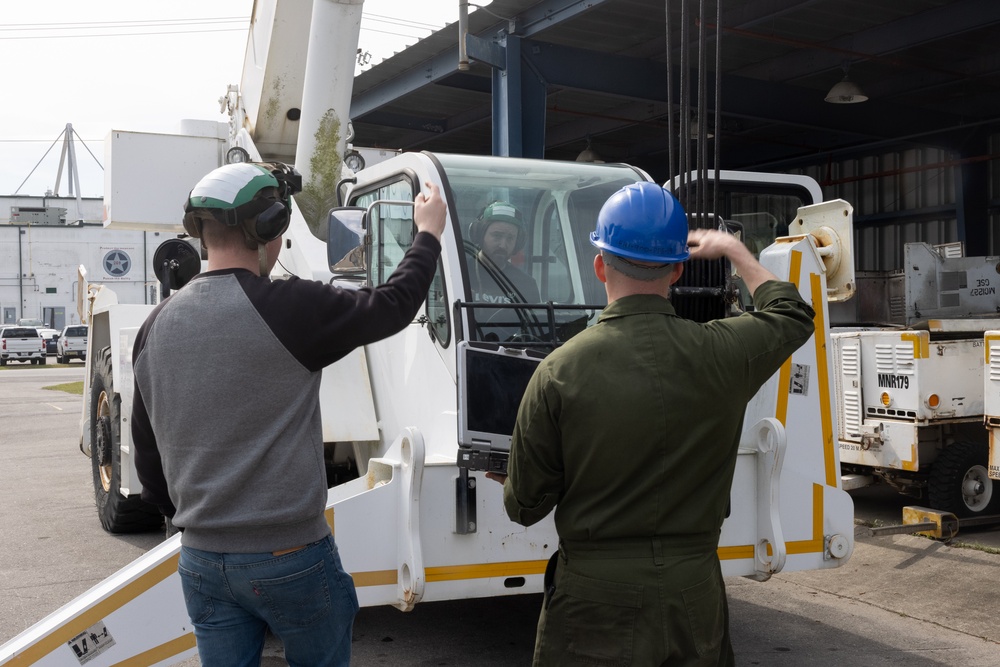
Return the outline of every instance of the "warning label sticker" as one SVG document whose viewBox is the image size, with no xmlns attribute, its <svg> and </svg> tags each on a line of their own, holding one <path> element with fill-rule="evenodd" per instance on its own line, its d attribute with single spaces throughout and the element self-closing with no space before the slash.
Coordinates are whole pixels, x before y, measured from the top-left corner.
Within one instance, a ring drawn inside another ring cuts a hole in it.
<svg viewBox="0 0 1000 667">
<path fill-rule="evenodd" d="M 789 393 L 793 395 L 800 395 L 804 396 L 808 395 L 810 368 L 809 366 L 798 364 L 792 364 L 790 380 Z"/>
<path fill-rule="evenodd" d="M 103 622 L 98 622 L 68 642 L 69 647 L 73 650 L 80 664 L 86 664 L 115 645 L 114 640 Z"/>
</svg>

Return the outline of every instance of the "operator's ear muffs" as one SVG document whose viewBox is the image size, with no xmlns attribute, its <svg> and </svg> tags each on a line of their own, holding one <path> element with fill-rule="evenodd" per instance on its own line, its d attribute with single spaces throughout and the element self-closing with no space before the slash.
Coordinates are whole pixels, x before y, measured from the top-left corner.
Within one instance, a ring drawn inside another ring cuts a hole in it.
<svg viewBox="0 0 1000 667">
<path fill-rule="evenodd" d="M 290 220 L 290 212 L 287 206 L 282 202 L 267 199 L 255 200 L 268 206 L 254 217 L 244 217 L 243 222 L 244 230 L 250 238 L 261 244 L 266 244 L 281 235 L 288 227 Z"/>
<path fill-rule="evenodd" d="M 284 233 L 290 223 L 290 212 L 285 203 L 269 198 L 259 198 L 234 209 L 227 210 L 213 209 L 197 209 L 190 206 L 190 196 L 185 205 L 185 215 L 183 219 L 183 225 L 188 234 L 195 238 L 200 238 L 202 223 L 198 215 L 209 214 L 216 220 L 228 226 L 241 225 L 248 238 L 260 244 L 266 244 Z"/>
<path fill-rule="evenodd" d="M 470 240 L 477 246 L 482 247 L 483 241 L 488 227 L 495 222 L 508 222 L 508 224 L 513 224 L 517 227 L 518 232 L 513 253 L 515 255 L 523 249 L 526 241 L 526 236 L 523 219 L 519 211 L 517 211 L 517 223 L 511 223 L 506 220 L 484 220 L 485 212 L 493 205 L 491 204 L 483 208 L 478 217 L 469 226 Z"/>
</svg>

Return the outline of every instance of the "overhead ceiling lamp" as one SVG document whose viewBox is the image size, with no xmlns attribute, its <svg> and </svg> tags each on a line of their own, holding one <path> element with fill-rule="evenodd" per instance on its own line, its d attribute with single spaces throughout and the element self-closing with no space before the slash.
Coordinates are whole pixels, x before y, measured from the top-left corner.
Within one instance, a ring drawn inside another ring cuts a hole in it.
<svg viewBox="0 0 1000 667">
<path fill-rule="evenodd" d="M 585 149 L 578 154 L 575 161 L 593 163 L 603 163 L 604 161 L 598 153 L 592 149 L 590 139 L 588 138 Z"/>
<path fill-rule="evenodd" d="M 847 68 L 845 66 L 844 71 L 844 78 L 839 82 L 833 86 L 825 98 L 825 102 L 837 104 L 847 104 L 860 103 L 868 100 L 868 97 L 855 82 L 849 80 Z"/>
</svg>

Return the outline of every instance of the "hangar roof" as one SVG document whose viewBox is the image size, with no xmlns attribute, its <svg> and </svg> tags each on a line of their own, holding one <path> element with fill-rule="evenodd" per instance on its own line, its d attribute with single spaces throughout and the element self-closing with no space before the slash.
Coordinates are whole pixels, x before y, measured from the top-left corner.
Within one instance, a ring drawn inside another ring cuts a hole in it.
<svg viewBox="0 0 1000 667">
<path fill-rule="evenodd" d="M 491 42 L 513 35 L 522 55 L 523 72 L 544 81 L 544 158 L 573 160 L 588 144 L 606 161 L 625 161 L 645 169 L 660 180 L 666 179 L 671 132 L 679 133 L 678 111 L 668 116 L 667 70 L 673 71 L 670 102 L 680 101 L 680 72 L 693 70 L 700 59 L 696 36 L 703 25 L 707 33 L 705 119 L 719 146 L 721 168 L 777 170 L 844 157 L 932 144 L 966 154 L 969 146 L 983 146 L 982 137 L 1000 127 L 1000 2 L 993 0 L 690 0 L 685 19 L 679 0 L 498 0 L 469 16 L 469 33 Z M 487 154 L 492 152 L 492 68 L 480 60 L 460 70 L 457 22 L 364 72 L 355 79 L 351 113 L 357 145 L 408 150 Z M 823 97 L 846 73 L 870 98 L 857 104 L 830 104 Z M 716 127 L 714 92 L 716 68 L 721 72 L 720 116 Z M 689 25 L 690 49 L 682 49 L 681 25 Z M 668 64 L 666 3 L 670 5 L 670 51 Z M 717 33 L 721 67 L 714 68 Z M 696 21 L 702 6 L 708 20 Z M 722 19 L 714 20 L 717 5 Z"/>
</svg>

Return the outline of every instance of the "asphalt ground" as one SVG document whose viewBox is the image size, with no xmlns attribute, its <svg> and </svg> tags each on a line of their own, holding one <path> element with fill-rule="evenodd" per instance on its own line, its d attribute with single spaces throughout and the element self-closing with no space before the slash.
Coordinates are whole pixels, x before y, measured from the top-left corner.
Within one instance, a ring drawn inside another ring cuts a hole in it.
<svg viewBox="0 0 1000 667">
<path fill-rule="evenodd" d="M 859 537 L 852 558 L 837 570 L 778 574 L 766 583 L 738 578 L 727 579 L 733 641 L 738 664 L 781 667 L 889 665 L 987 667 L 1000 666 L 1000 553 L 1000 528 L 964 531 L 949 544 L 911 535 Z M 81 397 L 42 387 L 82 379 L 83 365 L 75 362 L 70 368 L 13 366 L 0 372 L 0 513 L 0 645 L 160 542 L 160 535 L 112 536 L 101 531 L 94 508 L 90 462 L 78 449 Z M 392 608 L 362 609 L 355 623 L 352 665 L 436 665 L 486 667 L 530 664 L 540 595 L 422 604 L 406 615 Z M 858 521 L 878 525 L 900 523 L 901 506 L 914 503 L 882 487 L 854 491 Z M 283 665 L 279 643 L 268 642 L 263 665 Z M 198 666 L 197 658 L 184 663 Z"/>
</svg>

